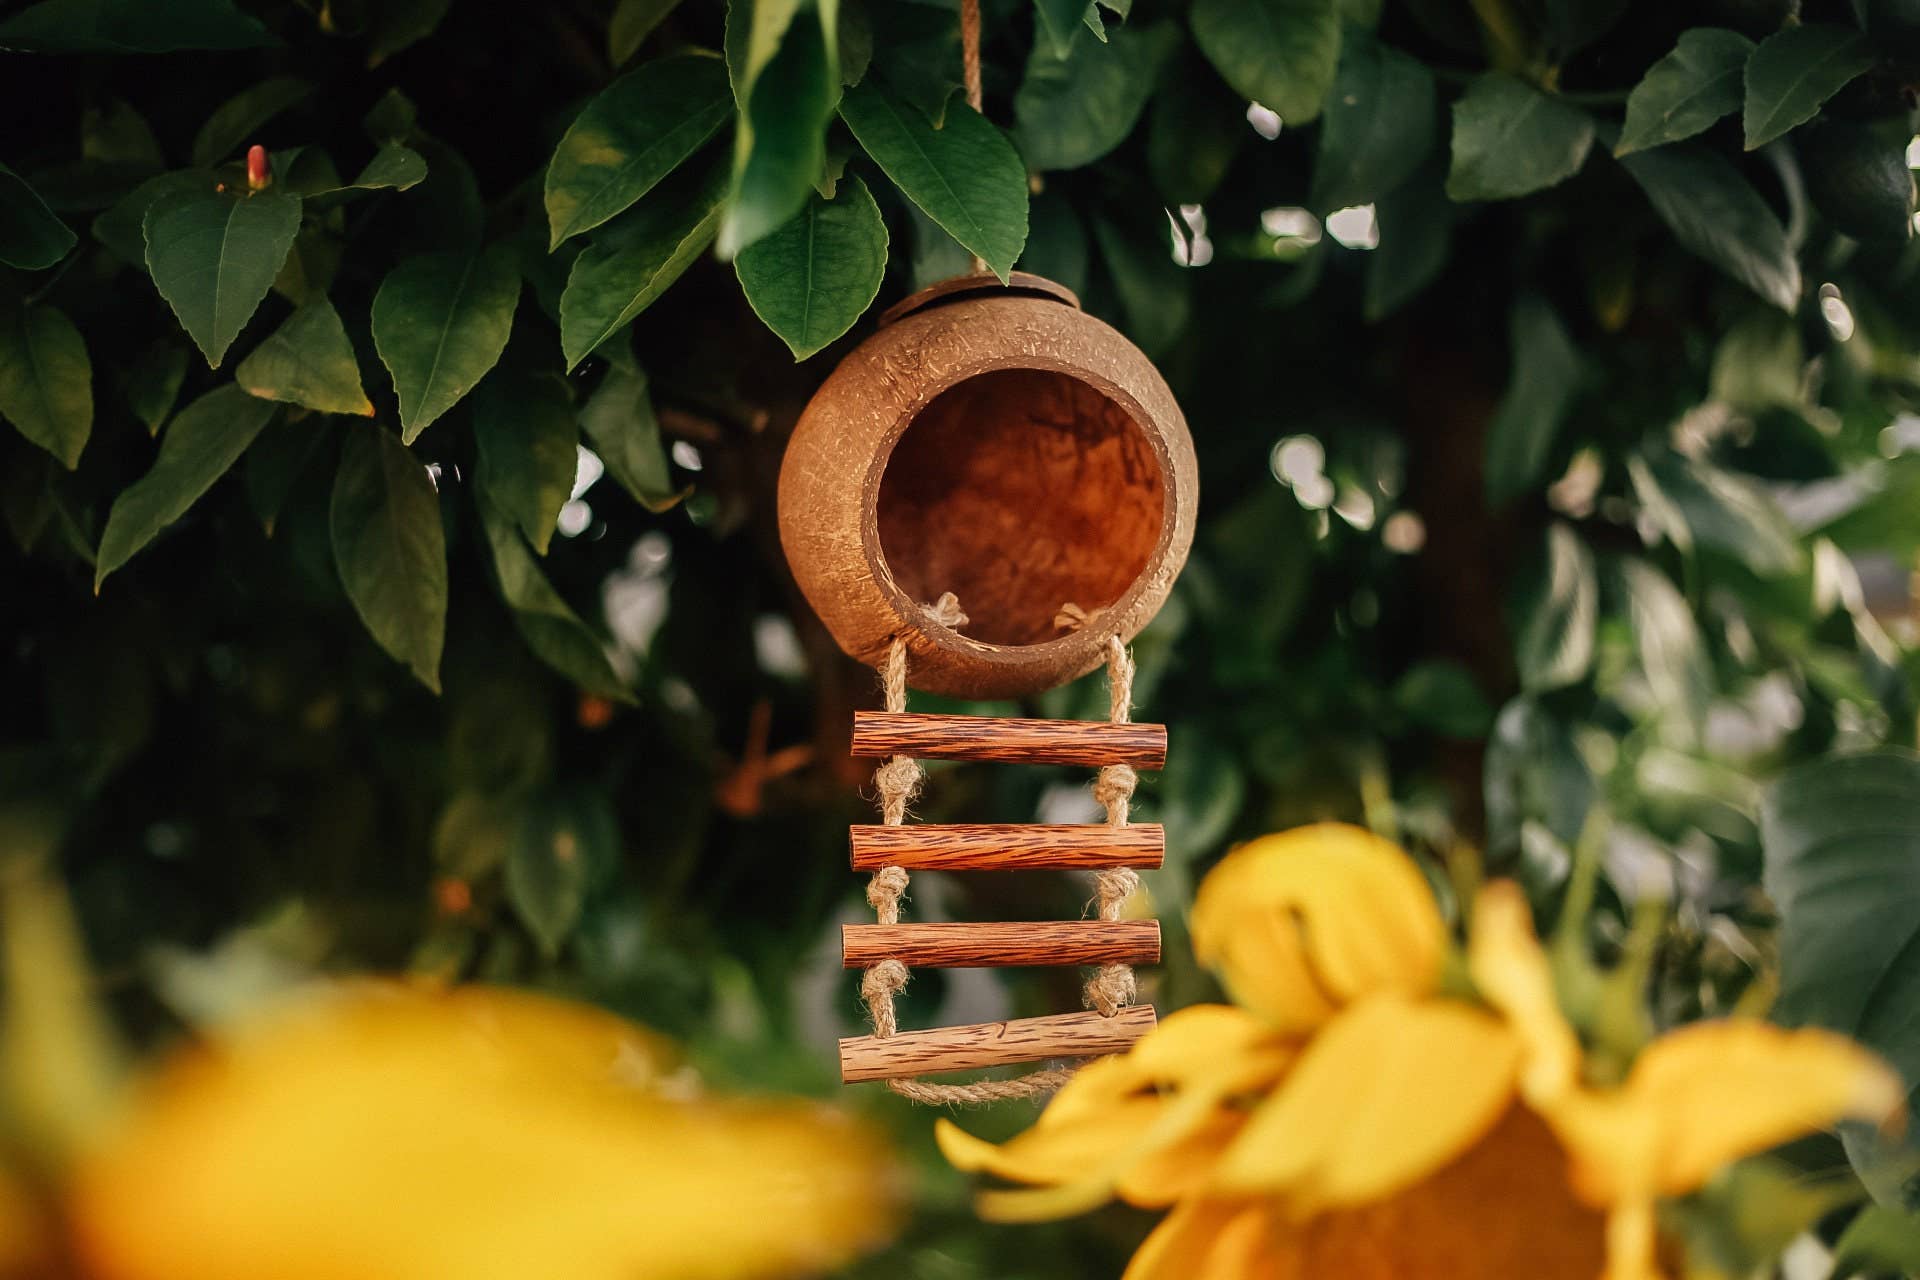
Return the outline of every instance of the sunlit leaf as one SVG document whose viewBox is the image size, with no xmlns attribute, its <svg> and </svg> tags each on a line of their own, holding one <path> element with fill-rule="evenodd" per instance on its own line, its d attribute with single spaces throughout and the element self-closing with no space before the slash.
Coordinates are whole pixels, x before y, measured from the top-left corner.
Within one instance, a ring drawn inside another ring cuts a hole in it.
<svg viewBox="0 0 1920 1280">
<path fill-rule="evenodd" d="M 841 88 L 822 24 L 807 13 L 784 27 L 776 49 L 761 61 L 762 15 L 783 0 L 754 0 L 754 37 L 750 46 L 745 103 L 736 133 L 733 181 L 717 240 L 722 258 L 732 258 L 785 225 L 806 206 L 824 162 L 824 140 Z M 743 84 L 736 78 L 736 93 Z"/>
<path fill-rule="evenodd" d="M 337 313 L 323 295 L 305 304 L 236 367 L 235 380 L 252 395 L 299 405 L 324 412 L 372 416 L 374 411 L 364 392 L 355 353 Z"/>
<path fill-rule="evenodd" d="M 720 59 L 700 53 L 653 60 L 618 80 L 587 104 L 561 139 L 548 166 L 545 181 L 545 204 L 550 227 L 550 247 L 603 223 L 629 207 L 713 136 L 732 112 L 725 67 Z"/>
<path fill-rule="evenodd" d="M 1598 584 L 1592 554 L 1576 532 L 1563 523 L 1554 523 L 1547 532 L 1546 556 L 1523 602 L 1515 652 L 1522 688 L 1532 694 L 1571 685 L 1585 677 L 1593 663 L 1598 602 Z"/>
</svg>

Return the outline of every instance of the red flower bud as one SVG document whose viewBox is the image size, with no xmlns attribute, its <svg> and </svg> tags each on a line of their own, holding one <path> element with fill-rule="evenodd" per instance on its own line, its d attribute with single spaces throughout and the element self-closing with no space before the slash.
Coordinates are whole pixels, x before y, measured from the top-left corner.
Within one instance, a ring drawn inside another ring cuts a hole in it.
<svg viewBox="0 0 1920 1280">
<path fill-rule="evenodd" d="M 272 176 L 267 152 L 263 145 L 255 144 L 249 148 L 247 155 L 247 171 L 249 190 L 260 191 L 270 184 Z"/>
</svg>

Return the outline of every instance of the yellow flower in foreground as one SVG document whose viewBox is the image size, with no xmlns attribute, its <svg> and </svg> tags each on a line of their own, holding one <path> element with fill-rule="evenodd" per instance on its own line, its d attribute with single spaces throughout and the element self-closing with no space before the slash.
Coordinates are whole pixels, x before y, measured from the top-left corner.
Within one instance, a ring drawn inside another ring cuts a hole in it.
<svg viewBox="0 0 1920 1280">
<path fill-rule="evenodd" d="M 659 1086 L 672 1057 L 665 1043 L 609 1014 L 529 994 L 481 987 L 439 991 L 371 984 L 332 991 L 174 1059 L 131 1093 L 116 1120 L 72 1160 L 61 1187 L 72 1252 L 87 1280 L 422 1280 L 712 1279 L 826 1271 L 885 1238 L 895 1209 L 889 1167 L 869 1136 L 822 1108 L 669 1098 Z"/>
<path fill-rule="evenodd" d="M 1659 1038 L 1642 1053 L 1621 1087 L 1595 1090 L 1583 1081 L 1580 1043 L 1555 1002 L 1550 971 L 1517 886 L 1494 883 L 1478 899 L 1467 967 L 1484 1002 L 1439 993 L 1447 933 L 1417 867 L 1394 846 L 1355 828 L 1325 824 L 1257 840 L 1231 853 L 1200 887 L 1192 917 L 1196 950 L 1244 1007 L 1202 1006 L 1175 1013 L 1125 1055 L 1089 1065 L 1062 1089 L 1031 1129 L 996 1147 L 941 1121 L 936 1136 L 954 1165 L 1042 1189 L 983 1193 L 982 1213 L 1011 1220 L 1079 1211 L 1112 1197 L 1171 1211 L 1134 1257 L 1127 1280 L 1204 1280 L 1413 1277 L 1441 1280 L 1647 1280 L 1658 1275 L 1655 1200 L 1694 1191 L 1724 1164 L 1850 1116 L 1884 1123 L 1899 1113 L 1904 1089 L 1886 1065 L 1840 1036 L 1736 1020 L 1695 1024 Z"/>
</svg>

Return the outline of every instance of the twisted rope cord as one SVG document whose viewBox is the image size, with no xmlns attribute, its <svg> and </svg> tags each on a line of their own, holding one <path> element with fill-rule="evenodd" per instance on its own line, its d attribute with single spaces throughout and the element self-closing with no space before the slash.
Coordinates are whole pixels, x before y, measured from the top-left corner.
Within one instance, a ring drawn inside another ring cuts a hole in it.
<svg viewBox="0 0 1920 1280">
<path fill-rule="evenodd" d="M 1137 986 L 1131 966 L 1110 963 L 1100 966 L 1083 987 L 1083 1003 L 1110 1018 L 1137 998 Z M 1138 780 L 1135 770 L 1125 763 L 1102 766 L 1092 786 L 1095 799 L 1105 808 L 1108 826 L 1118 828 L 1128 825 L 1130 805 Z M 1108 639 L 1109 719 L 1116 724 L 1129 724 L 1135 664 L 1117 634 Z M 1098 918 L 1107 921 L 1121 920 L 1126 902 L 1140 885 L 1139 874 L 1130 868 L 1097 871 L 1094 878 Z"/>
<path fill-rule="evenodd" d="M 967 103 L 974 112 L 984 115 L 981 56 L 980 50 L 981 28 L 980 0 L 960 0 L 960 31 L 963 60 L 963 77 Z M 977 255 L 971 257 L 971 270 L 976 274 L 985 274 L 988 269 L 985 260 Z"/>
</svg>

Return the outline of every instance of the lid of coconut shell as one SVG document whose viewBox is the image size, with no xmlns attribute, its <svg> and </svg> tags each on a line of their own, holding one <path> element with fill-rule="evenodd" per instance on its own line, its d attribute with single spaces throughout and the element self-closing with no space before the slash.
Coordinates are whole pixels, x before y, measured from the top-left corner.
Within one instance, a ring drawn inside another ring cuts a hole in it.
<svg viewBox="0 0 1920 1280">
<path fill-rule="evenodd" d="M 1190 549 L 1197 503 L 1197 468 L 1187 425 L 1164 380 L 1143 353 L 1116 330 L 1082 311 L 1073 292 L 1040 277 L 1015 272 L 1005 285 L 989 274 L 936 283 L 883 313 L 878 330 L 843 360 L 806 406 L 789 443 L 779 484 L 779 521 L 785 553 L 806 596 L 846 653 L 879 667 L 897 636 L 907 645 L 908 683 L 923 691 L 968 699 L 1029 695 L 1081 676 L 1102 663 L 1110 636 L 1129 640 L 1160 610 Z M 951 592 L 965 621 L 931 607 Z"/>
</svg>

